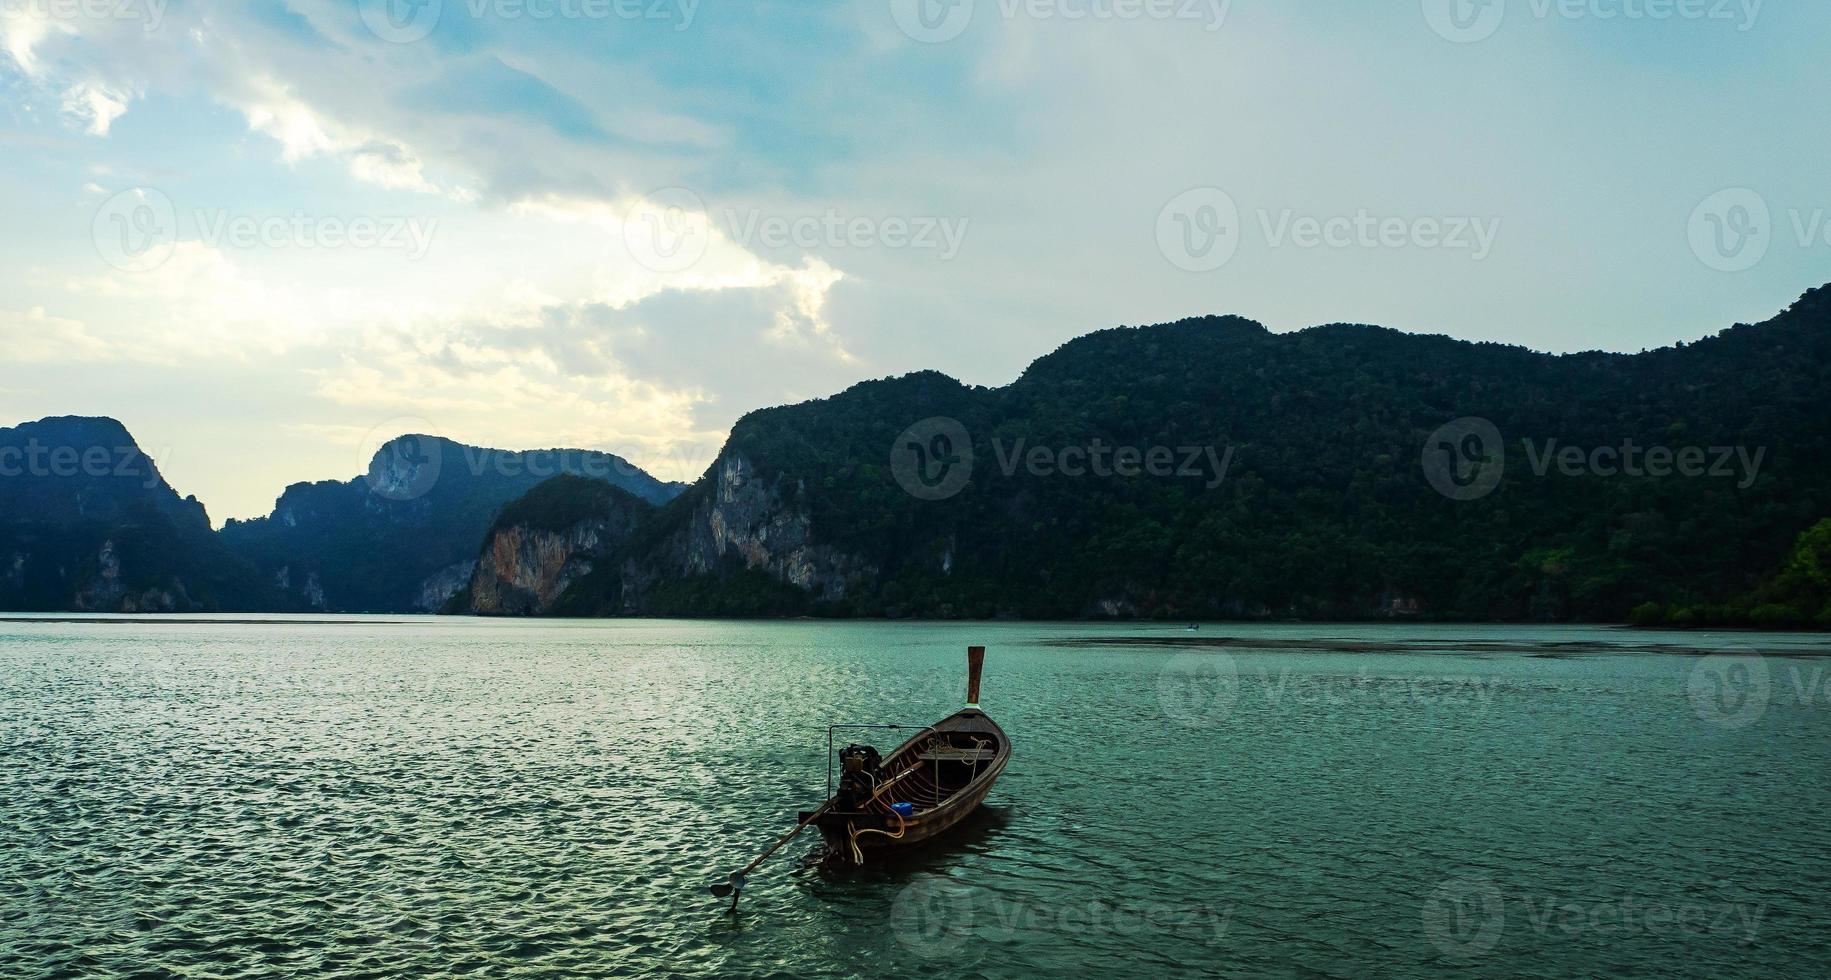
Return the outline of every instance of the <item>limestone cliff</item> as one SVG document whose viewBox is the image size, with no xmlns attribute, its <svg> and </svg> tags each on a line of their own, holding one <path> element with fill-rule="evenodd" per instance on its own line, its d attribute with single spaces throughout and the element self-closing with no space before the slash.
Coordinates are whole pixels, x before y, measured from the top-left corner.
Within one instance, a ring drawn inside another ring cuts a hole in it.
<svg viewBox="0 0 1831 980">
<path fill-rule="evenodd" d="M 635 496 L 603 482 L 563 475 L 542 483 L 503 510 L 488 533 L 467 585 L 454 600 L 457 610 L 479 615 L 520 616 L 549 614 L 571 586 L 617 553 L 637 527 L 655 508 Z"/>
<path fill-rule="evenodd" d="M 427 578 L 420 584 L 419 594 L 413 606 L 415 612 L 437 612 L 443 608 L 463 589 L 473 576 L 477 563 L 473 561 L 465 561 L 446 566 Z M 322 601 L 320 590 L 320 606 Z"/>
<path fill-rule="evenodd" d="M 694 574 L 712 572 L 735 558 L 747 569 L 763 571 L 778 580 L 809 592 L 816 598 L 829 601 L 844 599 L 851 581 L 875 575 L 877 569 L 831 546 L 817 543 L 812 521 L 804 509 L 785 497 L 783 485 L 758 478 L 754 464 L 743 453 L 731 451 L 717 461 L 711 493 L 696 511 L 685 553 L 687 569 Z"/>
<path fill-rule="evenodd" d="M 629 613 L 675 613 L 683 611 L 665 593 L 684 582 L 748 575 L 753 581 L 794 588 L 813 601 L 839 602 L 878 574 L 875 565 L 821 541 L 814 522 L 802 504 L 799 482 L 763 476 L 744 452 L 728 447 L 701 481 L 676 503 L 669 533 L 641 553 L 629 555 L 622 565 L 616 608 L 597 611 Z M 733 614 L 752 611 L 728 606 L 715 610 Z"/>
<path fill-rule="evenodd" d="M 603 520 L 579 523 L 560 531 L 540 530 L 519 525 L 495 529 L 486 543 L 485 553 L 477 563 L 470 585 L 471 611 L 483 615 L 538 615 L 548 612 L 570 586 L 592 570 L 613 533 Z"/>
</svg>

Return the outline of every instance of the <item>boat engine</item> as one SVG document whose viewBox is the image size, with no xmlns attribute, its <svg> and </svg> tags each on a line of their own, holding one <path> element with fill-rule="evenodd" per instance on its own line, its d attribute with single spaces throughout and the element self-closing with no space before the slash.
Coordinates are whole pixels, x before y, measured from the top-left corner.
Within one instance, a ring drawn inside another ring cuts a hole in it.
<svg viewBox="0 0 1831 980">
<path fill-rule="evenodd" d="M 876 790 L 881 778 L 881 756 L 873 746 L 855 743 L 847 746 L 839 753 L 841 772 L 838 794 L 840 810 L 851 810 L 862 804 Z"/>
</svg>

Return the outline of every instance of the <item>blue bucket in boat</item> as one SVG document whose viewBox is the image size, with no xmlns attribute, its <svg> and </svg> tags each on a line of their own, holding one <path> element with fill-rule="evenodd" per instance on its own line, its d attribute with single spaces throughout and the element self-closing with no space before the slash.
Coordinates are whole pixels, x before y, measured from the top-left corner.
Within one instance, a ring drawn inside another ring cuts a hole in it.
<svg viewBox="0 0 1831 980">
<path fill-rule="evenodd" d="M 906 818 L 913 816 L 914 810 L 913 804 L 906 802 L 894 802 L 890 804 L 890 809 L 901 817 Z"/>
</svg>

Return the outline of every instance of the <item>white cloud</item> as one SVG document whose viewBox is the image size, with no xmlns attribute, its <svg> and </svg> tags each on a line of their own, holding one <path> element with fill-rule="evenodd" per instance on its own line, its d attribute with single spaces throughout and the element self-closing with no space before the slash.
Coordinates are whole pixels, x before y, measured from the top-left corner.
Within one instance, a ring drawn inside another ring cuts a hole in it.
<svg viewBox="0 0 1831 980">
<path fill-rule="evenodd" d="M 62 107 L 63 113 L 91 135 L 106 136 L 113 122 L 126 112 L 133 97 L 130 93 L 115 92 L 103 84 L 91 82 L 78 82 L 65 92 Z"/>
<path fill-rule="evenodd" d="M 48 315 L 43 307 L 35 307 L 23 312 L 0 310 L 0 349 L 4 349 L 8 363 L 29 364 L 110 361 L 116 356 L 113 346 L 90 333 L 87 327 L 79 321 Z"/>
<path fill-rule="evenodd" d="M 322 155 L 344 159 L 355 179 L 384 188 L 437 194 L 441 190 L 425 179 L 422 162 L 409 148 L 358 127 L 348 126 L 325 117 L 293 93 L 287 86 L 271 78 L 256 78 L 250 86 L 251 94 L 237 104 L 252 129 L 280 142 L 282 159 L 290 164 Z"/>
<path fill-rule="evenodd" d="M 20 71 L 29 76 L 37 76 L 40 67 L 34 51 L 57 25 L 45 12 L 30 5 L 19 7 L 9 4 L 0 15 L 0 46 Z"/>
</svg>

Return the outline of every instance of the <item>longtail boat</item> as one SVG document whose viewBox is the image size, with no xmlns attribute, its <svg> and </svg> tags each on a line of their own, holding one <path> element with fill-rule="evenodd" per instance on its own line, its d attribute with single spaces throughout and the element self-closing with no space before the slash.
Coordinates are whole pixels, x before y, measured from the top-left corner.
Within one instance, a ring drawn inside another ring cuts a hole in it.
<svg viewBox="0 0 1831 980">
<path fill-rule="evenodd" d="M 931 725 L 836 725 L 828 728 L 829 798 L 814 810 L 800 812 L 797 826 L 740 871 L 712 887 L 714 895 L 731 895 L 734 912 L 748 873 L 808 826 L 818 826 L 825 840 L 859 864 L 870 851 L 912 845 L 932 839 L 960 823 L 980 806 L 1009 762 L 1012 746 L 1004 731 L 979 708 L 979 694 L 985 649 L 976 645 L 968 649 L 968 701 L 962 710 Z M 884 758 L 870 745 L 850 744 L 838 753 L 839 783 L 837 791 L 832 790 L 833 732 L 846 729 L 917 730 L 915 734 Z"/>
<path fill-rule="evenodd" d="M 799 814 L 801 821 L 813 820 L 828 841 L 840 846 L 855 861 L 862 864 L 867 850 L 912 845 L 933 838 L 958 824 L 980 805 L 1008 764 L 1012 745 L 1005 733 L 978 705 L 984 647 L 970 647 L 968 653 L 969 675 L 967 705 L 960 711 L 932 725 L 925 726 L 882 760 L 870 745 L 849 745 L 838 754 L 841 770 L 840 787 L 821 808 Z M 834 726 L 891 728 L 905 726 Z"/>
</svg>

